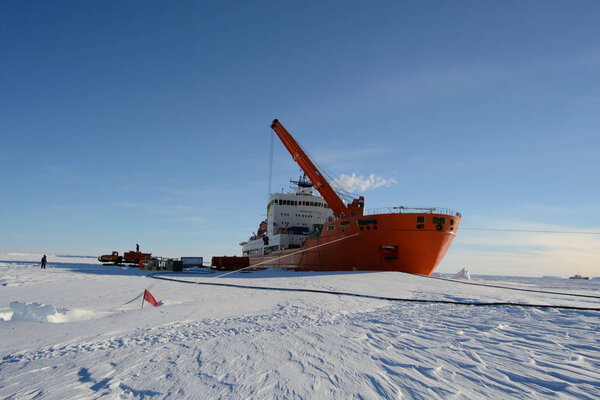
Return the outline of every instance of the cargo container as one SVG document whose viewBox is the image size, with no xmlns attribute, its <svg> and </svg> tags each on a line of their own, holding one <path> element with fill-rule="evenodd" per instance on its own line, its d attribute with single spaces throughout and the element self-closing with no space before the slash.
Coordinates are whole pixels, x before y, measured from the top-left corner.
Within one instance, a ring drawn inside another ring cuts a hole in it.
<svg viewBox="0 0 600 400">
<path fill-rule="evenodd" d="M 184 268 L 195 267 L 202 267 L 203 265 L 203 257 L 181 257 L 181 261 Z"/>
<path fill-rule="evenodd" d="M 211 263 L 212 267 L 221 270 L 234 270 L 249 267 L 249 257 L 223 256 L 221 257 L 212 257 Z"/>
</svg>

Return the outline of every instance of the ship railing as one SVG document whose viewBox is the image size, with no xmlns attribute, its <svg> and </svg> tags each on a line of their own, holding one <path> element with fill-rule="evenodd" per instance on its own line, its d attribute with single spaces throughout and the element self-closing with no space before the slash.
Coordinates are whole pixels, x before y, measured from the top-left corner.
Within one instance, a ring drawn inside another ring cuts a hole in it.
<svg viewBox="0 0 600 400">
<path fill-rule="evenodd" d="M 399 213 L 418 213 L 439 214 L 458 217 L 461 218 L 461 213 L 451 209 L 446 208 L 432 207 L 423 207 L 401 206 L 397 206 L 393 207 L 388 207 L 372 209 L 364 209 L 364 215 L 384 214 Z"/>
</svg>

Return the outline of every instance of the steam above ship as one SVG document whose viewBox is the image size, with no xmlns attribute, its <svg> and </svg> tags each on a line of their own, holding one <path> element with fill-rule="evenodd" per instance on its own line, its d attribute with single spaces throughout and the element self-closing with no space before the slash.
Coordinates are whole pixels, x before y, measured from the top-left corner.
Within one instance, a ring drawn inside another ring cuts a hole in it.
<svg viewBox="0 0 600 400">
<path fill-rule="evenodd" d="M 260 223 L 258 231 L 246 242 L 241 243 L 243 255 L 249 258 L 249 264 L 262 267 L 279 267 L 300 270 L 334 270 L 339 271 L 364 270 L 399 271 L 424 275 L 429 275 L 441 261 L 455 236 L 461 221 L 460 213 L 447 209 L 419 207 L 413 208 L 399 206 L 365 212 L 363 195 L 353 199 L 346 204 L 327 181 L 291 135 L 278 120 L 274 120 L 271 127 L 305 174 L 297 181 L 293 181 L 293 191 L 289 193 L 276 193 L 271 195 L 267 208 L 267 218 Z"/>
</svg>

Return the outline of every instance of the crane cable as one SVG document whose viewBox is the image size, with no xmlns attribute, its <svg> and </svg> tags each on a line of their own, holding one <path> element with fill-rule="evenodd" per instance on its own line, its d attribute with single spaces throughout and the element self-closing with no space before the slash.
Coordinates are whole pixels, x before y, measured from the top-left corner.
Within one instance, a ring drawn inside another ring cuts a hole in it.
<svg viewBox="0 0 600 400">
<path fill-rule="evenodd" d="M 270 136 L 269 157 L 269 164 L 268 168 L 269 168 L 268 180 L 268 184 L 267 203 L 269 203 L 270 202 L 272 186 L 272 177 L 273 165 L 274 143 L 274 134 L 270 128 L 269 130 Z"/>
</svg>

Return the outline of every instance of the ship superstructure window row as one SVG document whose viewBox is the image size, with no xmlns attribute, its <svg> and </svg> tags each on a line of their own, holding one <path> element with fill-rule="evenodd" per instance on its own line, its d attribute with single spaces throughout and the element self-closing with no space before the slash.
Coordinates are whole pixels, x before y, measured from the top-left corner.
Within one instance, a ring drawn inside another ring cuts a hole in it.
<svg viewBox="0 0 600 400">
<path fill-rule="evenodd" d="M 282 199 L 275 199 L 270 202 L 270 205 L 281 205 L 296 206 L 300 205 L 305 206 L 309 206 L 329 209 L 330 208 L 328 204 L 320 202 L 310 201 L 298 201 Z"/>
</svg>

